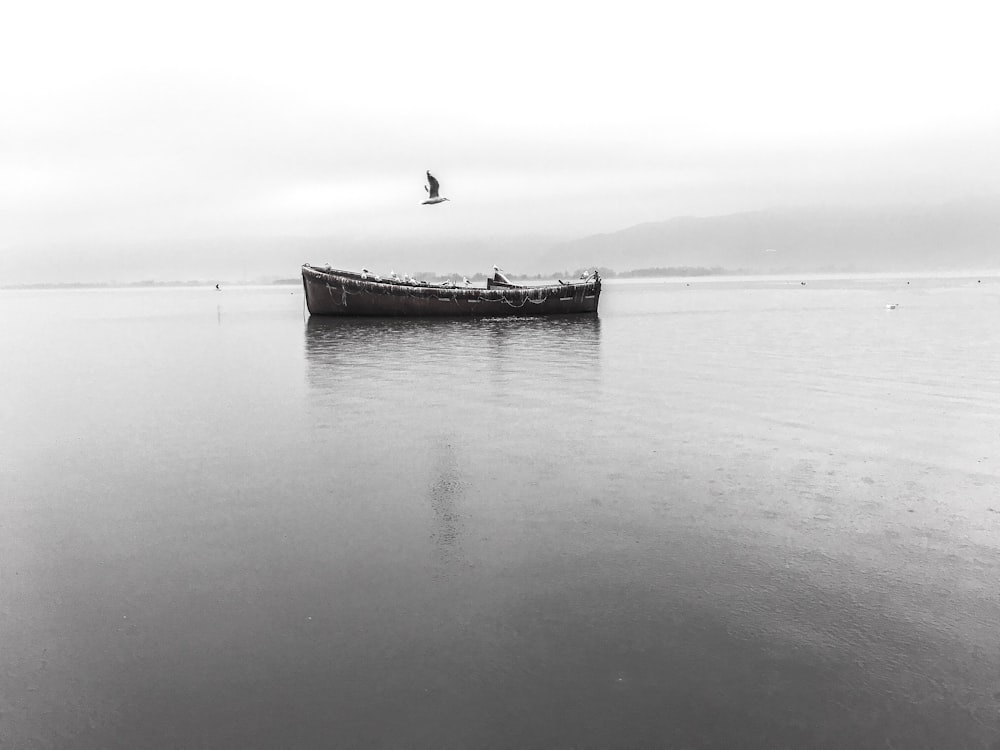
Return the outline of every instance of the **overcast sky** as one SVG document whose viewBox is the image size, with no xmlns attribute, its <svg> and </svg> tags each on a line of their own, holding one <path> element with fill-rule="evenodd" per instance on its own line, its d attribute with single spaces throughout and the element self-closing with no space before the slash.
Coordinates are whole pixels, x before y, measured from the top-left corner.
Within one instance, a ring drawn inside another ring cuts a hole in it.
<svg viewBox="0 0 1000 750">
<path fill-rule="evenodd" d="M 800 203 L 944 201 L 1000 193 L 999 17 L 986 2 L 720 2 L 480 3 L 431 0 L 396 2 L 129 2 L 26 2 L 7 4 L 0 34 L 0 274 L 22 277 L 58 247 L 119 248 L 243 239 L 266 243 L 270 237 L 329 237 L 420 242 L 534 234 L 566 239 L 686 214 L 706 215 Z M 435 172 L 450 203 L 421 207 L 425 169 Z"/>
</svg>

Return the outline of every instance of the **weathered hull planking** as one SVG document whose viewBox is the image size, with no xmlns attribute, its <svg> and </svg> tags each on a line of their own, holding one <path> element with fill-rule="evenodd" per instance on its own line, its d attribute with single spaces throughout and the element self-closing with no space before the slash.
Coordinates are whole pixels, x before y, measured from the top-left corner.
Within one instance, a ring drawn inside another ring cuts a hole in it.
<svg viewBox="0 0 1000 750">
<path fill-rule="evenodd" d="M 302 274 L 307 306 L 311 315 L 436 317 L 441 316 L 479 316 L 483 317 L 557 315 L 580 313 L 597 313 L 602 281 L 596 273 L 589 279 L 571 283 L 539 286 L 449 287 L 439 285 L 413 284 L 374 279 L 357 273 L 303 265 Z"/>
</svg>

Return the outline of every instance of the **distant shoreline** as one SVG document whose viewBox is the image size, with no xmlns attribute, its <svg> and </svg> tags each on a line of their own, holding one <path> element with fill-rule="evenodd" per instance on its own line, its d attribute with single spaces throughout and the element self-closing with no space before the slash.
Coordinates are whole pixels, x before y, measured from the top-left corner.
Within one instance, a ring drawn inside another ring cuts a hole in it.
<svg viewBox="0 0 1000 750">
<path fill-rule="evenodd" d="M 81 289 L 126 288 L 187 287 L 238 286 L 301 285 L 301 277 L 288 278 L 260 278 L 253 280 L 236 281 L 219 279 L 160 281 L 156 280 L 92 282 L 46 282 L 0 285 L 0 289 L 14 290 L 23 289 Z M 742 270 L 729 270 L 720 268 L 684 267 L 651 268 L 617 272 L 612 269 L 602 267 L 597 269 L 603 278 L 634 278 L 711 276 L 720 275 L 743 275 L 749 273 Z M 506 274 L 512 281 L 539 281 L 555 279 L 571 279 L 593 270 L 580 268 L 573 271 L 562 271 L 545 274 Z M 418 278 L 436 281 L 451 280 L 459 283 L 463 278 L 462 274 L 425 271 L 414 275 Z M 487 274 L 477 273 L 469 277 L 472 282 L 485 282 Z"/>
<path fill-rule="evenodd" d="M 829 268 L 816 270 L 784 269 L 770 271 L 739 269 L 727 269 L 719 267 L 669 267 L 643 268 L 620 272 L 601 266 L 598 270 L 602 278 L 628 280 L 664 278 L 745 277 L 799 276 L 834 275 L 840 276 L 867 275 L 907 275 L 915 277 L 934 276 L 987 276 L 1000 275 L 1000 269 L 926 269 L 917 271 L 904 269 L 890 271 Z M 51 290 L 124 289 L 231 287 L 297 286 L 302 283 L 300 277 L 284 278 L 267 277 L 240 281 L 216 279 L 160 281 L 156 280 L 91 282 L 43 282 L 0 285 L 1 291 Z M 593 267 L 569 272 L 564 271 L 545 274 L 506 274 L 510 280 L 525 282 L 577 278 L 583 273 L 592 271 Z M 414 276 L 436 283 L 447 281 L 461 282 L 463 274 L 424 272 Z M 469 277 L 472 282 L 484 282 L 487 276 L 481 272 Z"/>
</svg>

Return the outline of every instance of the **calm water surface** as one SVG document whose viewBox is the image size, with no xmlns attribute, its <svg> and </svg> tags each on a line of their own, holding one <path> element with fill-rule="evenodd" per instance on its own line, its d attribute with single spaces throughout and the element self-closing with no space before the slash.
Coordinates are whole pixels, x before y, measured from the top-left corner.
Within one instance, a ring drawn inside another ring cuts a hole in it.
<svg viewBox="0 0 1000 750">
<path fill-rule="evenodd" d="M 460 321 L 326 320 L 304 318 L 301 290 L 294 287 L 0 292 L 0 748 L 999 748 L 1000 725 L 1000 278 L 874 279 L 746 279 L 606 284 L 600 318 Z"/>
</svg>

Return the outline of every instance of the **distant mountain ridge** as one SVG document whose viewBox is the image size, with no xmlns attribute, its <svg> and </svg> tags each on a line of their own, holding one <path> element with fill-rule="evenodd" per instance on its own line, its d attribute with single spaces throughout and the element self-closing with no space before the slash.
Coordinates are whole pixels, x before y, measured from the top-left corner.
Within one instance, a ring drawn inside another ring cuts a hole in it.
<svg viewBox="0 0 1000 750">
<path fill-rule="evenodd" d="M 612 233 L 595 235 L 557 245 L 544 254 L 539 263 L 549 268 L 601 266 L 622 270 L 653 267 L 714 266 L 754 272 L 783 271 L 871 271 L 936 269 L 968 267 L 1000 267 L 1000 201 L 972 200 L 935 206 L 780 208 L 708 217 L 687 216 L 637 225 Z"/>
</svg>

